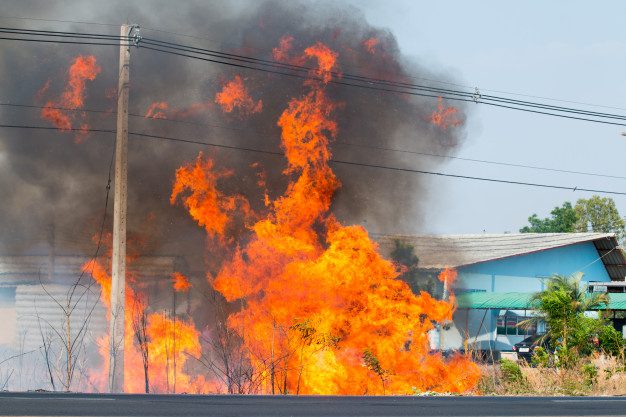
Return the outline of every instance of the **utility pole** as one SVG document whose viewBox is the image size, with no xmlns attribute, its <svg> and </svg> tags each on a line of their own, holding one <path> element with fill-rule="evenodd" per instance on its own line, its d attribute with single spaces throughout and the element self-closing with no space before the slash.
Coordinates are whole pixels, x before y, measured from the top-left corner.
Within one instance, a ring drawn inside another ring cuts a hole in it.
<svg viewBox="0 0 626 417">
<path fill-rule="evenodd" d="M 112 252 L 112 274 L 109 339 L 109 392 L 114 393 L 124 392 L 124 354 L 126 259 L 127 188 L 128 116 L 129 86 L 130 44 L 130 36 L 134 31 L 134 42 L 136 46 L 140 38 L 137 32 L 139 26 L 123 24 L 120 33 L 121 37 L 120 44 L 117 116 L 117 122 L 115 152 L 114 213 Z"/>
</svg>

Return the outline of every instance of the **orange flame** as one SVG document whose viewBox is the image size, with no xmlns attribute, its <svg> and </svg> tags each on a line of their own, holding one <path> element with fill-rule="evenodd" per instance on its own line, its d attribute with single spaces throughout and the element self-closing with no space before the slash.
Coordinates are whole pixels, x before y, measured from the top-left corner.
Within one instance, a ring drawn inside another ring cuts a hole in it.
<svg viewBox="0 0 626 417">
<path fill-rule="evenodd" d="M 373 55 L 376 51 L 376 47 L 379 43 L 379 39 L 375 38 L 376 37 L 372 37 L 367 39 L 363 42 L 363 46 L 364 46 L 367 52 Z"/>
<path fill-rule="evenodd" d="M 186 276 L 178 272 L 174 272 L 172 275 L 173 285 L 174 290 L 177 292 L 184 292 L 188 291 L 191 287 L 191 284 Z"/>
<path fill-rule="evenodd" d="M 215 384 L 200 377 L 192 376 L 186 372 L 186 364 L 190 356 L 198 358 L 201 353 L 199 334 L 192 322 L 182 320 L 157 312 L 148 313 L 145 301 L 127 284 L 126 293 L 125 338 L 124 343 L 125 351 L 124 364 L 125 368 L 124 391 L 130 393 L 140 393 L 145 391 L 144 366 L 141 349 L 138 343 L 135 326 L 137 318 L 144 314 L 146 318 L 145 324 L 146 348 L 149 358 L 149 384 L 151 392 L 188 392 L 197 393 L 217 390 Z M 110 299 L 111 277 L 107 269 L 100 261 L 93 259 L 84 264 L 82 270 L 91 275 L 101 288 L 101 299 L 110 315 Z M 102 390 L 106 389 L 106 385 L 109 365 L 109 344 L 108 333 L 98 339 L 99 351 L 104 363 L 100 370 L 92 372 L 91 378 L 93 383 Z"/>
<path fill-rule="evenodd" d="M 294 38 L 289 35 L 284 35 L 279 41 L 279 45 L 272 50 L 272 55 L 274 60 L 281 62 L 288 63 L 288 64 L 301 66 L 305 64 L 305 56 L 302 55 L 298 56 L 291 56 L 291 52 L 293 48 L 293 44 Z"/>
<path fill-rule="evenodd" d="M 163 119 L 167 119 L 165 111 L 167 111 L 169 106 L 167 102 L 162 101 L 160 102 L 153 102 L 148 108 L 144 117 L 146 118 Z"/>
<path fill-rule="evenodd" d="M 241 300 L 241 309 L 229 317 L 228 326 L 241 337 L 244 350 L 261 382 L 260 393 L 329 394 L 408 394 L 416 390 L 461 392 L 474 388 L 480 375 L 477 366 L 463 355 L 446 361 L 440 354 L 430 354 L 428 332 L 434 328 L 434 323 L 451 320 L 454 309 L 453 302 L 438 300 L 427 293 L 414 294 L 406 283 L 398 279 L 399 271 L 390 261 L 383 259 L 362 226 L 343 226 L 329 213 L 332 197 L 340 184 L 328 164 L 331 157 L 327 144 L 339 132 L 332 115 L 337 105 L 326 96 L 325 87 L 335 71 L 337 54 L 320 42 L 305 50 L 305 56 L 317 59 L 316 80 L 307 80 L 308 93 L 291 100 L 277 122 L 282 129 L 281 142 L 288 164 L 284 174 L 294 177 L 282 196 L 268 203 L 269 214 L 250 227 L 251 235 L 247 243 L 238 245 L 211 283 L 228 301 Z M 220 193 L 212 162 L 205 162 L 200 154 L 195 164 L 178 169 L 171 202 L 184 191 L 192 192 L 183 201 L 193 218 L 212 235 L 223 230 L 231 215 L 231 197 Z M 452 281 L 454 273 L 447 269 L 440 279 Z"/>
<path fill-rule="evenodd" d="M 457 127 L 463 124 L 463 120 L 458 118 L 458 109 L 454 107 L 444 107 L 442 97 L 438 97 L 438 109 L 431 114 L 430 121 L 435 125 L 441 128 L 441 129 L 446 130 L 450 127 Z"/>
<path fill-rule="evenodd" d="M 217 187 L 218 180 L 233 175 L 233 171 L 214 172 L 213 168 L 214 162 L 210 159 L 204 159 L 201 152 L 195 163 L 179 168 L 176 172 L 175 182 L 169 202 L 173 205 L 180 197 L 194 219 L 203 227 L 209 235 L 223 238 L 227 227 L 236 211 L 241 210 L 246 217 L 252 212 L 246 199 L 241 195 L 228 196 L 219 191 Z M 190 195 L 182 196 L 186 190 L 192 191 Z"/>
<path fill-rule="evenodd" d="M 234 79 L 225 84 L 221 92 L 217 93 L 215 97 L 215 102 L 221 106 L 224 112 L 231 113 L 236 107 L 241 111 L 243 115 L 248 115 L 258 113 L 262 111 L 262 101 L 258 100 L 256 104 L 250 96 L 247 89 L 244 84 L 243 79 L 237 74 Z"/>
<path fill-rule="evenodd" d="M 77 113 L 72 110 L 82 109 L 84 104 L 85 92 L 85 84 L 87 80 L 93 81 L 102 70 L 96 63 L 96 58 L 92 55 L 84 56 L 80 55 L 74 59 L 68 71 L 69 77 L 67 86 L 61 96 L 56 100 L 51 100 L 47 102 L 41 112 L 42 118 L 49 121 L 60 130 L 65 131 L 70 131 L 73 127 L 73 121 L 80 121 L 85 118 L 84 114 Z M 83 120 L 80 126 L 80 131 L 75 137 L 75 142 L 80 143 L 87 136 L 89 125 Z M 47 90 L 49 86 L 49 81 L 44 86 L 38 93 L 38 97 L 42 96 Z"/>
</svg>

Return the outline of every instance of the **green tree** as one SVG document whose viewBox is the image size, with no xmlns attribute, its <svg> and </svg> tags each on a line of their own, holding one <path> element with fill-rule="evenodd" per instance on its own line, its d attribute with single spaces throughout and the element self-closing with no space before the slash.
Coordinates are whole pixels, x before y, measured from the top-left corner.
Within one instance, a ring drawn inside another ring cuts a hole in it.
<svg viewBox="0 0 626 417">
<path fill-rule="evenodd" d="M 520 229 L 520 233 L 569 233 L 575 231 L 575 225 L 578 221 L 578 217 L 570 202 L 566 202 L 560 207 L 555 207 L 551 212 L 551 217 L 542 219 L 537 216 L 537 214 L 534 214 L 528 218 L 529 225 Z"/>
<path fill-rule="evenodd" d="M 580 232 L 586 232 L 590 231 L 608 233 L 615 233 L 619 240 L 622 241 L 626 234 L 626 224 L 624 220 L 620 215 L 612 198 L 594 195 L 588 199 L 579 199 L 574 208 L 577 219 L 575 226 L 575 231 Z"/>
<path fill-rule="evenodd" d="M 591 341 L 592 336 L 597 335 L 604 325 L 604 320 L 586 317 L 584 313 L 602 305 L 608 303 L 608 295 L 604 293 L 587 293 L 587 287 L 582 281 L 583 274 L 579 272 L 570 276 L 554 275 L 548 279 L 544 290 L 535 294 L 532 298 L 536 309 L 542 313 L 542 318 L 547 323 L 547 336 L 551 338 L 551 343 L 557 350 L 560 364 L 568 365 L 577 354 L 588 354 L 593 348 Z M 539 319 L 535 318 L 519 324 L 525 326 Z"/>
<path fill-rule="evenodd" d="M 435 295 L 438 289 L 439 285 L 436 274 L 418 268 L 419 258 L 415 255 L 413 246 L 398 239 L 394 241 L 395 247 L 391 253 L 391 257 L 394 262 L 402 268 L 401 275 L 398 277 L 409 284 L 412 290 L 416 293 L 423 291 L 430 293 L 431 295 Z"/>
</svg>

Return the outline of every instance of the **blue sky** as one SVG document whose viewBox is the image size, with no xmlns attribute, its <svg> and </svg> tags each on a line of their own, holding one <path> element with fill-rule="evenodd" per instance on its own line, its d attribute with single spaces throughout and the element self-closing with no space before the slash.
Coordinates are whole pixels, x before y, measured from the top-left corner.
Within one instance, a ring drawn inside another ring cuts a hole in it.
<svg viewBox="0 0 626 417">
<path fill-rule="evenodd" d="M 461 84 L 479 87 L 482 91 L 495 90 L 618 107 L 623 109 L 591 109 L 626 114 L 626 87 L 624 80 L 626 65 L 626 2 L 616 1 L 585 2 L 581 1 L 530 1 L 518 2 L 488 1 L 472 2 L 462 1 L 428 2 L 404 0 L 354 0 L 348 2 L 360 8 L 372 24 L 390 29 L 396 36 L 403 52 L 429 67 L 436 66 L 453 75 Z M 468 124 L 467 138 L 457 156 L 626 176 L 623 160 L 626 153 L 626 137 L 619 135 L 625 128 L 555 118 L 477 105 Z M 589 197 L 588 193 L 550 190 L 440 178 L 431 181 L 433 191 L 428 198 L 429 213 L 423 224 L 423 231 L 433 233 L 469 233 L 517 231 L 533 211 L 543 216 L 563 201 Z M 447 172 L 541 183 L 621 191 L 626 191 L 626 180 L 612 179 L 494 166 L 453 160 L 441 168 Z M 626 216 L 626 196 L 614 196 L 621 214 Z M 576 107 L 581 105 L 570 103 L 554 103 Z"/>
</svg>

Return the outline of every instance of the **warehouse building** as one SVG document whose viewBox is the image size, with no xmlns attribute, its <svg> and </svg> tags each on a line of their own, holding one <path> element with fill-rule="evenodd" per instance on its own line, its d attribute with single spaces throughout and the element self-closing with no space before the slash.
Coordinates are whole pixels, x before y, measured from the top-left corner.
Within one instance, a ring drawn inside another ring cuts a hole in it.
<svg viewBox="0 0 626 417">
<path fill-rule="evenodd" d="M 512 346 L 530 335 L 544 331 L 541 324 L 536 328 L 523 329 L 516 324 L 536 314 L 532 309 L 531 297 L 534 293 L 543 290 L 546 279 L 555 274 L 570 275 L 576 272 L 582 272 L 590 290 L 610 292 L 610 304 L 604 307 L 609 310 L 615 327 L 622 331 L 625 323 L 623 314 L 626 309 L 626 295 L 625 290 L 626 260 L 613 233 L 553 233 L 539 234 L 529 233 L 525 234 L 499 234 L 419 236 L 376 236 L 382 251 L 388 257 L 399 243 L 411 246 L 418 259 L 418 266 L 425 277 L 434 275 L 446 267 L 456 268 L 458 277 L 453 287 L 458 305 L 453 322 L 432 338 L 434 347 L 445 349 L 469 349 L 494 352 L 511 351 Z"/>
</svg>

